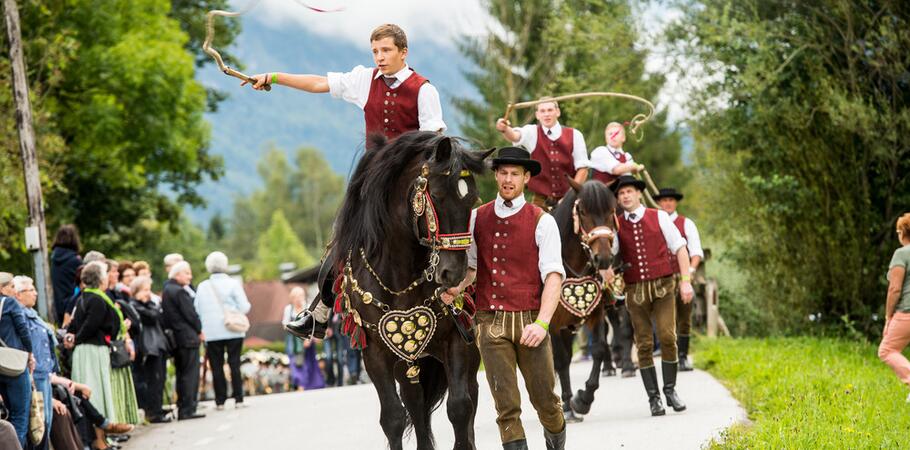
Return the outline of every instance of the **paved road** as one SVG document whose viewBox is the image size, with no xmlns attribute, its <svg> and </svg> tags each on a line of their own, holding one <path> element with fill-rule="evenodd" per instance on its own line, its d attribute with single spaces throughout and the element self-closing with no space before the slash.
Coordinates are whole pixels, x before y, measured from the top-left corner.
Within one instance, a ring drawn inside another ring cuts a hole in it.
<svg viewBox="0 0 910 450">
<path fill-rule="evenodd" d="M 371 384 L 351 387 L 253 397 L 248 399 L 249 408 L 237 410 L 230 405 L 224 411 L 204 410 L 209 415 L 204 419 L 143 427 L 126 446 L 126 450 L 162 449 L 175 450 L 215 449 L 219 450 L 312 449 L 387 449 L 387 443 L 379 425 L 379 403 Z M 722 385 L 704 371 L 680 373 L 678 391 L 689 409 L 681 413 L 668 412 L 664 417 L 651 418 L 640 378 L 621 379 L 617 377 L 601 378 L 601 387 L 592 409 L 583 423 L 569 425 L 567 449 L 697 449 L 734 422 L 746 420 L 746 413 Z M 475 429 L 478 449 L 501 449 L 495 419 L 495 412 L 485 379 L 481 372 L 480 397 Z M 523 418 L 530 449 L 544 449 L 542 429 L 530 404 L 525 397 Z M 443 407 L 434 416 L 433 424 L 439 449 L 451 448 L 455 441 Z M 589 363 L 581 362 L 572 365 L 572 382 L 581 385 L 589 369 Z"/>
</svg>

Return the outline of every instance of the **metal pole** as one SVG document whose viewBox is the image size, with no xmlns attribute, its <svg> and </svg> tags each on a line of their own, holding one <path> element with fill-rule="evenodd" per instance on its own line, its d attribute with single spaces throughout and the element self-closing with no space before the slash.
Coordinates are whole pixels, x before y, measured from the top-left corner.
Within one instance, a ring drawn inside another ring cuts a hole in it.
<svg viewBox="0 0 910 450">
<path fill-rule="evenodd" d="M 53 304 L 49 301 L 52 292 L 47 257 L 47 241 L 43 205 L 34 134 L 22 47 L 19 15 L 16 0 L 3 0 L 4 14 L 9 45 L 9 53 L 11 66 L 13 95 L 16 108 L 16 117 L 24 175 L 29 216 L 26 234 L 28 247 L 33 254 L 35 275 L 35 285 L 38 295 L 38 313 L 48 319 L 53 320 Z M 32 241 L 37 236 L 37 242 Z"/>
</svg>

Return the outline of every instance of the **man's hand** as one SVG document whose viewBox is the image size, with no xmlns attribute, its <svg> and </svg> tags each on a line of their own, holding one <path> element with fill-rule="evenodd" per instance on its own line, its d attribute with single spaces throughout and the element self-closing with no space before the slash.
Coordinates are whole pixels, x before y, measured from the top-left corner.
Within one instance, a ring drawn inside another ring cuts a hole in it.
<svg viewBox="0 0 910 450">
<path fill-rule="evenodd" d="M 132 328 L 131 327 L 132 323 L 130 319 L 129 318 L 125 318 L 127 319 L 124 319 L 124 324 L 126 329 Z"/>
<path fill-rule="evenodd" d="M 74 383 L 75 389 L 76 390 L 82 393 L 82 395 L 86 398 L 84 399 L 88 399 L 92 396 L 92 391 L 90 387 L 84 384 L 78 383 Z"/>
<path fill-rule="evenodd" d="M 67 349 L 72 349 L 74 346 L 75 339 L 75 335 L 71 333 L 69 333 L 65 335 L 64 340 L 64 347 Z"/>
<path fill-rule="evenodd" d="M 256 90 L 264 90 L 266 85 L 269 84 L 269 80 L 270 74 L 268 73 L 262 73 L 264 74 L 259 74 L 251 76 L 251 79 L 255 80 L 255 83 L 251 86 Z M 246 86 L 249 82 L 245 80 L 241 82 L 241 86 Z"/>
<path fill-rule="evenodd" d="M 54 412 L 62 416 L 68 415 L 68 411 L 65 405 L 60 401 L 56 399 L 52 399 L 52 405 Z"/>
<path fill-rule="evenodd" d="M 690 281 L 682 281 L 679 287 L 682 301 L 685 305 L 691 302 L 694 296 L 694 290 Z"/>
<path fill-rule="evenodd" d="M 510 122 L 505 119 L 501 118 L 496 121 L 495 127 L 498 132 L 504 132 L 508 129 L 510 128 Z"/>
<path fill-rule="evenodd" d="M 604 281 L 605 285 L 609 286 L 612 285 L 613 280 L 615 276 L 612 266 L 611 268 L 604 270 L 600 270 L 600 274 L 602 277 Z"/>
<path fill-rule="evenodd" d="M 28 366 L 30 371 L 34 373 L 36 366 L 36 359 L 35 359 L 33 354 L 30 353 L 29 356 Z"/>
<path fill-rule="evenodd" d="M 633 171 L 634 173 L 638 173 L 645 170 L 645 168 L 644 164 L 638 164 L 633 167 Z"/>
<path fill-rule="evenodd" d="M 536 347 L 540 345 L 546 337 L 547 331 L 540 325 L 533 323 L 526 326 L 523 331 L 522 336 L 520 340 L 520 344 L 530 347 Z"/>
<path fill-rule="evenodd" d="M 457 287 L 452 287 L 440 294 L 441 300 L 447 305 L 451 305 L 454 301 L 457 296 L 461 294 L 461 288 Z"/>
</svg>

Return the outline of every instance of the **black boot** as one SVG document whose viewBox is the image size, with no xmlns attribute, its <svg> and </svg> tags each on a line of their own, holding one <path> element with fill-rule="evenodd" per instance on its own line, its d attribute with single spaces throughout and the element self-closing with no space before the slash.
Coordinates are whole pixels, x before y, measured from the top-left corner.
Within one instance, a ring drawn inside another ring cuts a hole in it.
<svg viewBox="0 0 910 450">
<path fill-rule="evenodd" d="M 503 443 L 503 450 L 528 450 L 527 442 L 526 439 L 522 439 L 506 443 Z"/>
<path fill-rule="evenodd" d="M 690 371 L 694 370 L 688 360 L 688 356 L 689 344 L 690 340 L 689 336 L 678 336 L 678 351 L 679 371 Z"/>
<path fill-rule="evenodd" d="M 294 320 L 285 325 L 285 329 L 290 333 L 302 339 L 316 338 L 320 339 L 324 339 L 327 327 L 327 322 L 320 322 L 315 319 L 312 312 L 308 311 L 304 311 Z"/>
<path fill-rule="evenodd" d="M 652 416 L 660 416 L 665 415 L 665 410 L 662 403 L 657 381 L 656 368 L 653 366 L 644 369 L 640 369 L 641 375 L 645 389 L 649 399 L 650 407 Z"/>
<path fill-rule="evenodd" d="M 668 406 L 672 407 L 677 412 L 684 411 L 686 406 L 675 391 L 677 372 L 677 362 L 669 363 L 671 362 L 662 361 L 663 391 L 667 401 Z"/>
<path fill-rule="evenodd" d="M 566 438 L 566 428 L 564 427 L 563 431 L 555 434 L 550 432 L 545 429 L 544 430 L 546 446 L 546 450 L 564 450 L 565 446 Z"/>
</svg>

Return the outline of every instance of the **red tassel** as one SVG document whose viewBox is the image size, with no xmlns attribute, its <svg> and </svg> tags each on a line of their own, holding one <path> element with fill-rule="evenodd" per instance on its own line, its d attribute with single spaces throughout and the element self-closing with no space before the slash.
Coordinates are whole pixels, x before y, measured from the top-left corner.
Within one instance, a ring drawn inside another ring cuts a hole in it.
<svg viewBox="0 0 910 450">
<path fill-rule="evenodd" d="M 334 312 L 339 314 L 342 312 L 343 306 L 343 296 L 342 294 L 338 294 L 335 299 L 334 306 L 333 308 Z"/>
</svg>

